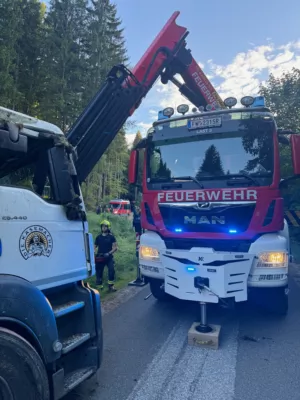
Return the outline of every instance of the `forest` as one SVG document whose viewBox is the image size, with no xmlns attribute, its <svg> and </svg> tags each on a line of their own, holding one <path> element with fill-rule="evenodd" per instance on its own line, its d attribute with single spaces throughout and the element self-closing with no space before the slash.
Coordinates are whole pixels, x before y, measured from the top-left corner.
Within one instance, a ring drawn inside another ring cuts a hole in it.
<svg viewBox="0 0 300 400">
<path fill-rule="evenodd" d="M 66 132 L 96 93 L 112 66 L 121 63 L 129 65 L 121 19 L 117 16 L 117 7 L 109 0 L 51 0 L 47 5 L 37 0 L 0 0 L 0 105 L 54 123 Z M 128 190 L 127 179 L 127 169 L 129 157 L 129 151 L 125 136 L 127 126 L 124 126 L 83 185 L 82 189 L 88 208 L 95 209 L 95 205 L 126 194 Z M 135 143 L 142 135 L 137 132 Z"/>
<path fill-rule="evenodd" d="M 67 131 L 100 87 L 111 67 L 116 64 L 123 63 L 130 68 L 130 61 L 126 47 L 126 35 L 116 5 L 110 0 L 50 0 L 48 4 L 35 0 L 0 0 L 0 105 L 56 124 L 65 132 Z M 126 141 L 126 132 L 129 127 L 126 123 L 82 186 L 83 193 L 88 209 L 94 210 L 98 204 L 106 203 L 112 198 L 127 196 L 130 189 L 127 183 L 127 170 L 130 150 Z M 268 107 L 275 113 L 279 127 L 300 132 L 300 69 L 294 69 L 278 77 L 270 76 L 266 83 L 260 87 L 260 94 L 265 96 Z M 281 148 L 281 164 L 283 175 L 288 176 L 291 172 L 291 157 L 288 149 Z M 143 137 L 137 130 L 134 145 Z"/>
</svg>

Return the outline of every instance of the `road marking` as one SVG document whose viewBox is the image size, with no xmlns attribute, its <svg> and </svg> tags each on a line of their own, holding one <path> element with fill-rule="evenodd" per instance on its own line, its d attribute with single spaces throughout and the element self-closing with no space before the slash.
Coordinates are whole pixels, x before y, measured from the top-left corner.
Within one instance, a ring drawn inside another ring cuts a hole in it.
<svg viewBox="0 0 300 400">
<path fill-rule="evenodd" d="M 204 400 L 232 400 L 234 396 L 234 392 L 236 371 L 236 362 L 238 346 L 237 340 L 238 332 L 238 321 L 230 321 L 222 326 L 220 348 L 217 350 L 208 350 L 194 347 L 187 345 L 187 333 L 191 324 L 190 322 L 180 323 L 175 327 L 162 347 L 151 362 L 127 400 L 191 400 L 195 399 Z"/>
</svg>

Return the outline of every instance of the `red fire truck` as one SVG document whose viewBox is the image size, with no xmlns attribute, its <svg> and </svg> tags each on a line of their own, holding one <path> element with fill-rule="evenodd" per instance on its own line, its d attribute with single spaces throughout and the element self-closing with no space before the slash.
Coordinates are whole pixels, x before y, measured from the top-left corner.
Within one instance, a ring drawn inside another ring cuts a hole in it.
<svg viewBox="0 0 300 400">
<path fill-rule="evenodd" d="M 130 215 L 131 211 L 130 201 L 128 200 L 118 199 L 114 199 L 109 202 L 109 208 L 111 213 L 115 215 L 128 216 Z"/>
<path fill-rule="evenodd" d="M 285 219 L 281 189 L 300 174 L 299 150 L 300 135 L 277 128 L 275 117 L 264 104 L 264 99 L 245 96 L 241 101 L 241 107 L 236 108 L 237 99 L 231 97 L 222 102 L 188 51 L 182 45 L 162 72 L 162 82 L 173 81 L 196 108 L 190 112 L 186 104 L 178 106 L 178 115 L 174 116 L 174 108 L 166 108 L 162 113 L 164 117 L 155 122 L 147 135 L 131 153 L 129 172 L 129 183 L 136 184 L 139 157 L 143 157 L 142 190 L 143 194 L 141 224 L 144 231 L 140 238 L 139 261 L 140 270 L 146 282 L 149 282 L 152 294 L 159 300 L 168 300 L 172 297 L 206 303 L 227 303 L 247 301 L 249 293 L 280 314 L 286 314 L 288 307 L 288 267 L 290 256 L 289 229 Z M 280 175 L 279 143 L 291 147 L 294 175 L 288 180 L 283 180 Z M 168 24 L 169 32 L 176 31 L 175 14 Z M 182 84 L 173 76 L 178 72 L 186 83 Z M 180 34 L 183 39 L 187 33 L 182 27 Z M 169 33 L 169 39 L 177 35 Z"/>
</svg>

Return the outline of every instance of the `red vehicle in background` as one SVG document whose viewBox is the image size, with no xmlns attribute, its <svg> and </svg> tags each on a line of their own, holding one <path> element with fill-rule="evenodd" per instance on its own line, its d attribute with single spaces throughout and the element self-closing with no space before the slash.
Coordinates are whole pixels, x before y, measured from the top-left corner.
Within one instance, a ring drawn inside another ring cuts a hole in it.
<svg viewBox="0 0 300 400">
<path fill-rule="evenodd" d="M 111 200 L 109 203 L 109 209 L 112 214 L 119 215 L 123 215 L 127 216 L 130 215 L 131 211 L 131 208 L 130 203 L 128 200 L 116 199 L 115 200 Z"/>
</svg>

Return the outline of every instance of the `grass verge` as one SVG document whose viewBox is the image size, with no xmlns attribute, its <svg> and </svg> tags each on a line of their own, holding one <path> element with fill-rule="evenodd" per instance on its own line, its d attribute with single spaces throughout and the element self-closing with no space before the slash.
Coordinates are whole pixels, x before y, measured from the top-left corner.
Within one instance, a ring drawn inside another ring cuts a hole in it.
<svg viewBox="0 0 300 400">
<path fill-rule="evenodd" d="M 89 225 L 89 231 L 93 234 L 94 240 L 100 231 L 100 224 L 101 220 L 106 219 L 110 221 L 112 232 L 116 238 L 118 245 L 118 250 L 115 256 L 115 269 L 116 273 L 115 282 L 115 286 L 118 290 L 124 287 L 131 281 L 135 279 L 136 275 L 136 262 L 135 250 L 136 246 L 135 241 L 135 233 L 132 227 L 132 220 L 122 216 L 116 216 L 109 214 L 104 214 L 98 215 L 92 212 L 88 212 L 87 214 Z M 106 283 L 108 278 L 107 275 L 107 268 L 104 269 L 104 282 L 105 286 L 103 290 L 101 290 L 101 298 L 102 300 L 110 295 Z M 87 280 L 92 287 L 96 288 L 96 278 L 93 276 Z"/>
</svg>

